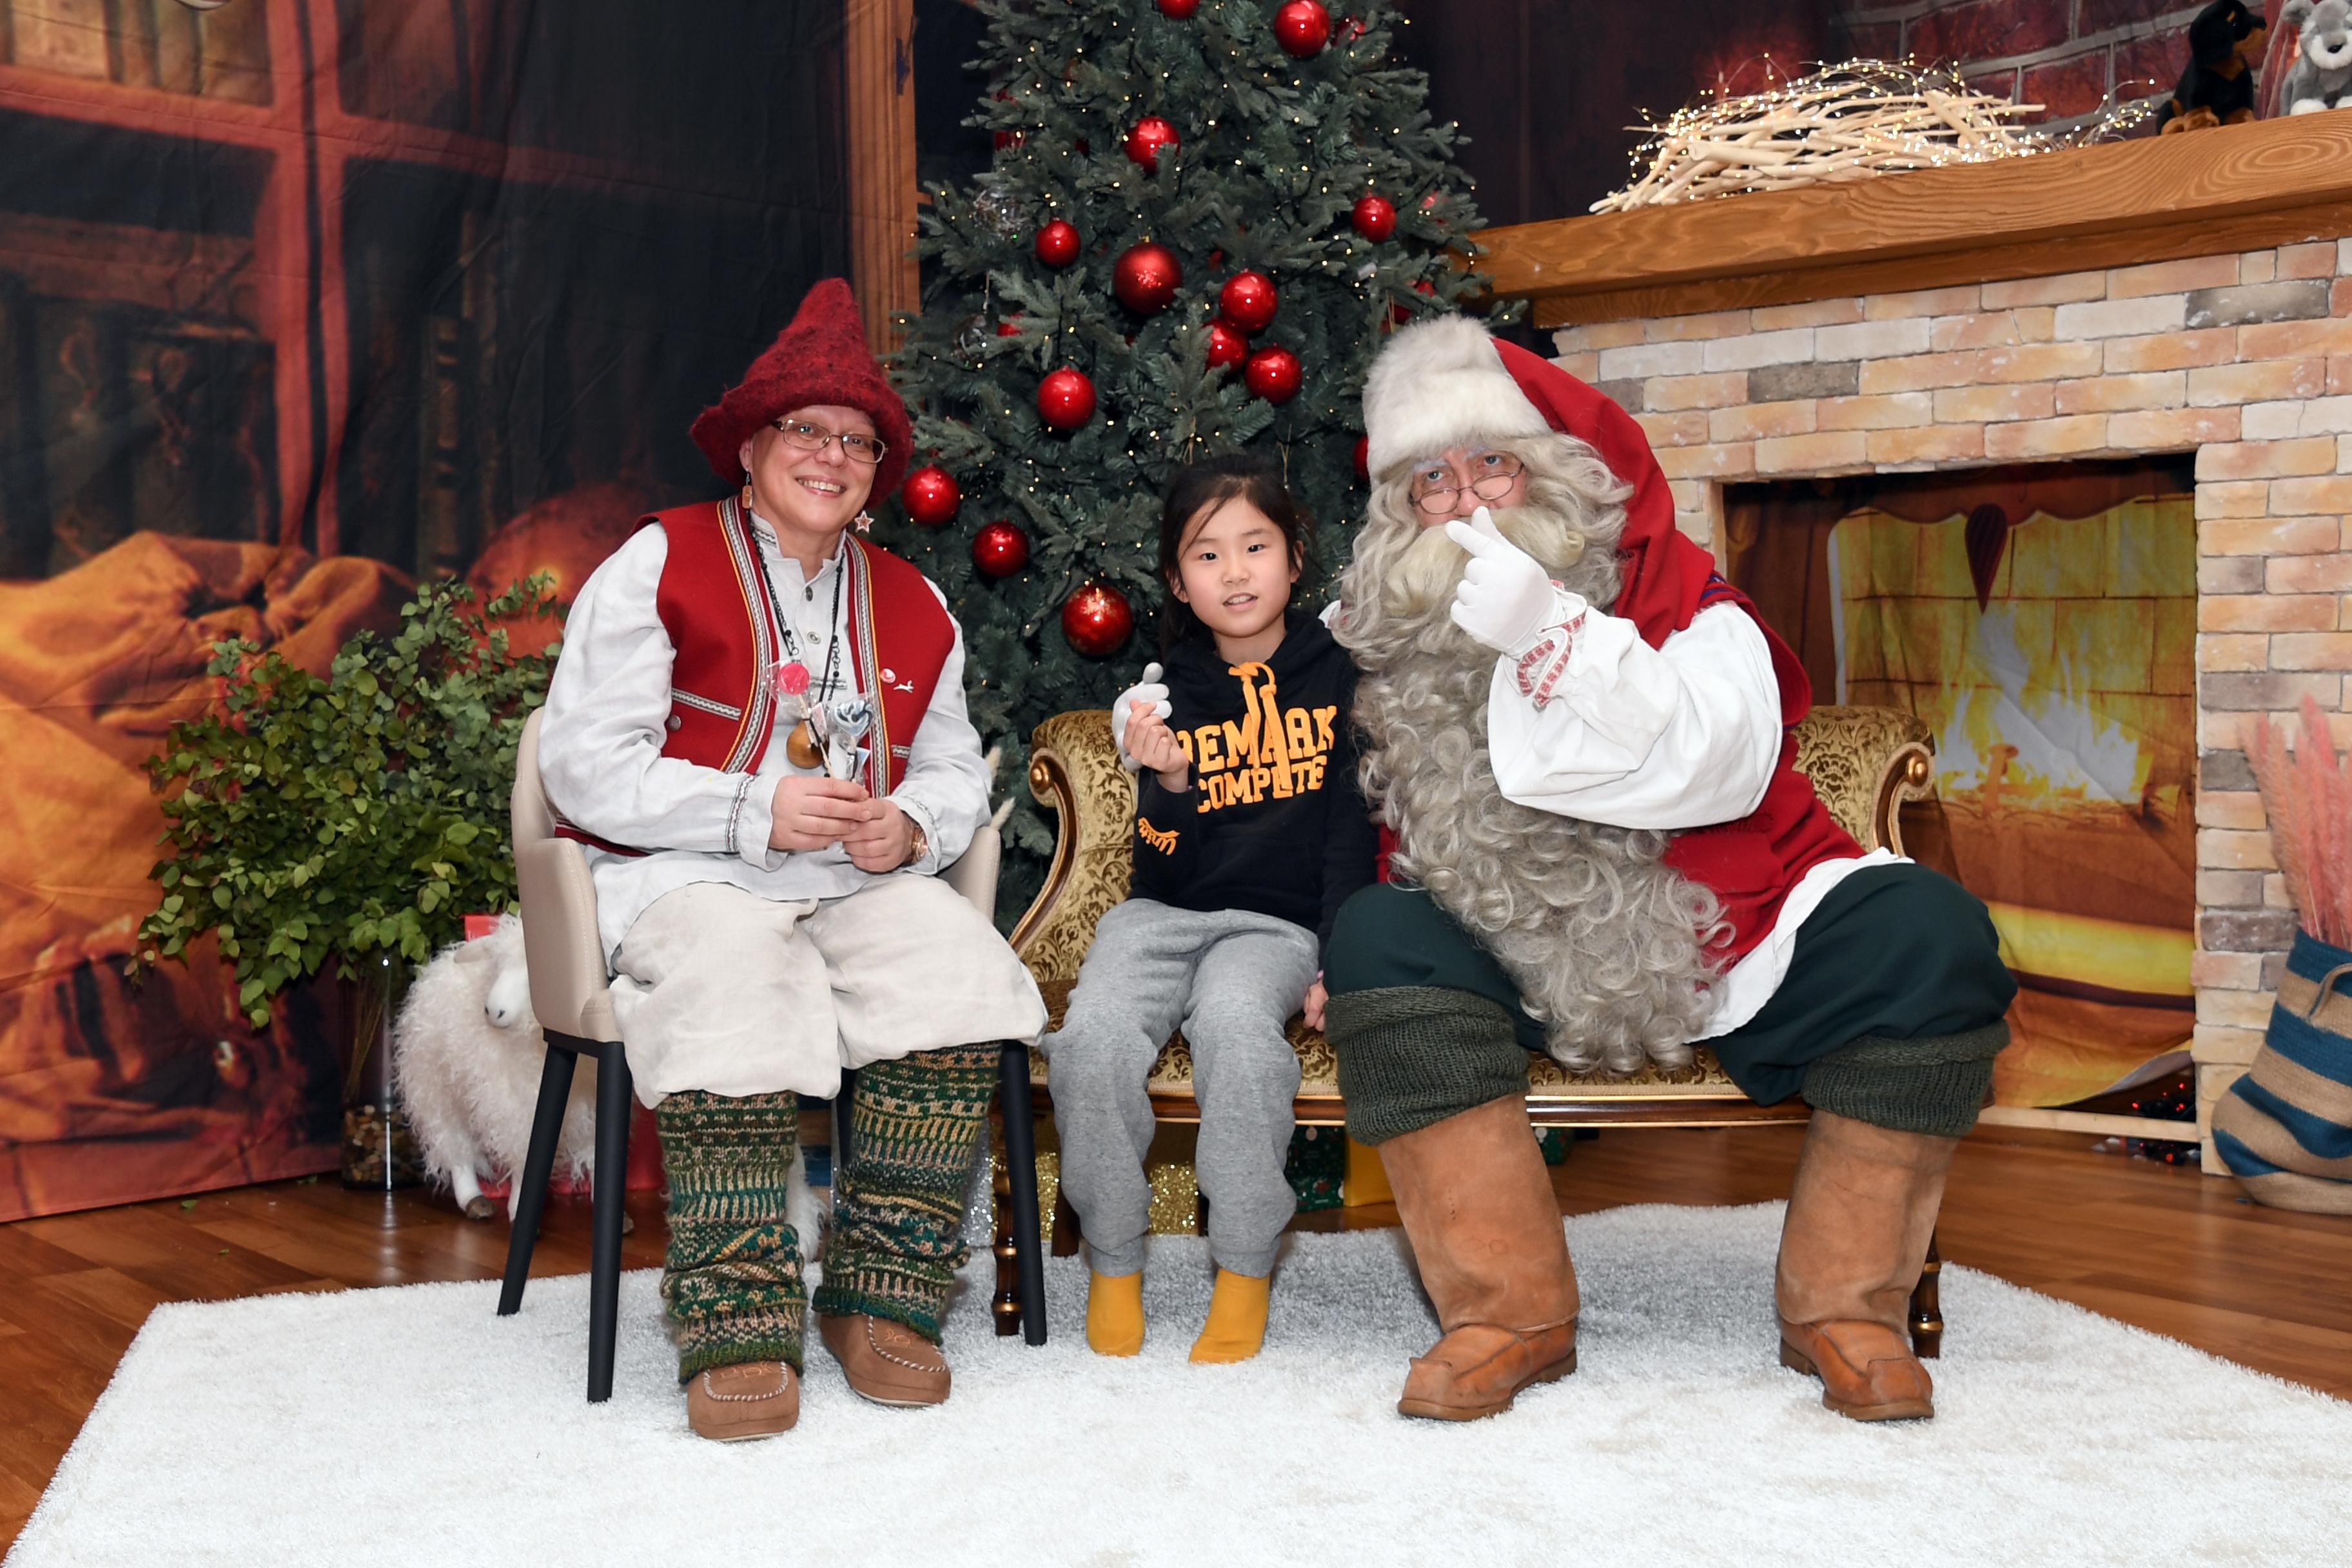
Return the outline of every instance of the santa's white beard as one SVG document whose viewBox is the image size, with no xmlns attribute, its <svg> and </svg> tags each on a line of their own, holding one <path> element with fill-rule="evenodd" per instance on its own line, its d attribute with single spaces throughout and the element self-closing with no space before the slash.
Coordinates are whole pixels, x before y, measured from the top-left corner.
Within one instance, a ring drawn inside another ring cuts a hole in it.
<svg viewBox="0 0 2352 1568">
<path fill-rule="evenodd" d="M 1341 587 L 1347 608 L 1335 632 L 1363 668 L 1352 717 L 1361 737 L 1363 789 L 1401 840 L 1391 868 L 1399 880 L 1417 882 L 1494 956 L 1519 987 L 1526 1010 L 1546 1027 L 1549 1052 L 1574 1070 L 1634 1071 L 1648 1063 L 1684 1068 L 1714 1004 L 1701 939 L 1719 916 L 1715 897 L 1662 863 L 1673 835 L 1607 826 L 1522 806 L 1501 795 L 1488 754 L 1486 709 L 1497 656 L 1454 626 L 1448 614 L 1466 554 L 1437 527 L 1410 538 L 1370 523 Z M 1590 549 L 1570 518 L 1526 506 L 1494 514 L 1498 531 L 1598 605 L 1613 602 L 1619 578 L 1612 552 Z"/>
</svg>

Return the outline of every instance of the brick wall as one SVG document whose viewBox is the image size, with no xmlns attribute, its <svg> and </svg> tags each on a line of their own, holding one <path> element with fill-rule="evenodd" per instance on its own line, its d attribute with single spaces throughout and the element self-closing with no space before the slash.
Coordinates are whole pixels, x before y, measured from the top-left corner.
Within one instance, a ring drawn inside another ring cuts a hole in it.
<svg viewBox="0 0 2352 1568">
<path fill-rule="evenodd" d="M 2124 100 L 2169 93 L 2188 58 L 2186 27 L 2202 4 L 2172 0 L 1918 0 L 1899 4 L 1863 2 L 1845 5 L 1833 22 L 1832 35 L 1843 56 L 1899 59 L 1908 56 L 1924 64 L 1959 64 L 1964 79 L 1981 90 L 2015 101 L 2044 104 L 2053 121 L 2069 121 L 2095 110 L 2110 93 Z"/>
<path fill-rule="evenodd" d="M 2200 1119 L 2258 1047 L 2293 923 L 2242 746 L 2242 728 L 2258 712 L 2286 718 L 2307 692 L 2334 716 L 2338 743 L 2352 742 L 2346 700 L 2352 644 L 2352 240 L 2332 241 L 2025 280 L 1563 329 L 1555 340 L 1565 368 L 1601 385 L 1637 416 L 1657 448 L 1685 532 L 1714 544 L 1725 484 L 1769 478 L 2194 451 L 2198 525 L 2200 770 L 2196 1033 Z"/>
</svg>

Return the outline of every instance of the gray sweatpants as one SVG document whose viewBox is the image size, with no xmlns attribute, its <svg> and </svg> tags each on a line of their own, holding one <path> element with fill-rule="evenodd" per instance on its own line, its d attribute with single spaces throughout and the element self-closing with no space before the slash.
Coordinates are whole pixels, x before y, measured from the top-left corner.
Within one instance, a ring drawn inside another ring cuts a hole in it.
<svg viewBox="0 0 2352 1568">
<path fill-rule="evenodd" d="M 1042 1039 L 1061 1150 L 1061 1185 L 1079 1216 L 1096 1273 L 1128 1276 L 1142 1269 L 1150 1194 L 1143 1163 L 1154 1129 L 1146 1080 L 1161 1048 L 1180 1024 L 1192 1052 L 1201 1121 L 1194 1164 L 1200 1190 L 1209 1199 L 1209 1249 L 1218 1267 L 1255 1278 L 1270 1274 L 1282 1231 L 1295 1212 L 1295 1195 L 1284 1173 L 1301 1070 L 1284 1030 L 1318 972 L 1318 943 L 1312 932 L 1284 920 L 1245 911 L 1195 912 L 1131 897 L 1101 919 L 1061 1027 Z"/>
</svg>

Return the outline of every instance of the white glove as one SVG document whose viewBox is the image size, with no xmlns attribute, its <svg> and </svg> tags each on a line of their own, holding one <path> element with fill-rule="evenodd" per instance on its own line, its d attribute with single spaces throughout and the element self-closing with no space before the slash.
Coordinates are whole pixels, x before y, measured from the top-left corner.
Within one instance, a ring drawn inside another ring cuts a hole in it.
<svg viewBox="0 0 2352 1568">
<path fill-rule="evenodd" d="M 1546 627 L 1563 623 L 1584 606 L 1575 596 L 1555 587 L 1543 566 L 1500 534 L 1487 508 L 1481 506 L 1467 524 L 1457 518 L 1445 525 L 1445 533 L 1472 556 L 1456 588 L 1451 619 L 1475 640 L 1501 653 L 1516 654 L 1526 649 Z"/>
<path fill-rule="evenodd" d="M 1126 689 L 1114 700 L 1111 710 L 1111 724 L 1114 742 L 1124 767 L 1131 773 L 1139 771 L 1140 763 L 1127 752 L 1125 736 L 1131 711 L 1130 704 L 1138 700 L 1152 702 L 1157 716 L 1164 720 L 1172 713 L 1169 689 L 1162 682 L 1163 667 L 1156 661 L 1147 664 L 1143 670 L 1141 682 Z"/>
</svg>

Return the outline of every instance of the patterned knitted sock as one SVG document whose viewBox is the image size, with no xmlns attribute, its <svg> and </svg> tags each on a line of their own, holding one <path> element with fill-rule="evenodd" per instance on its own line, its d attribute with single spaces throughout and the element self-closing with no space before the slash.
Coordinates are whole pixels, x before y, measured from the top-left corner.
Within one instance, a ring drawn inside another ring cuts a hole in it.
<svg viewBox="0 0 2352 1568">
<path fill-rule="evenodd" d="M 800 1368 L 806 1300 L 796 1235 L 785 1218 L 788 1173 L 796 1154 L 799 1100 L 791 1093 L 726 1097 L 699 1090 L 668 1094 L 656 1110 L 669 1188 L 669 1238 L 661 1293 L 679 1351 L 681 1384 L 710 1368 L 752 1361 L 780 1360 Z"/>
<path fill-rule="evenodd" d="M 936 1342 L 954 1274 L 969 1255 L 961 1239 L 968 1179 L 996 1085 L 1001 1048 L 989 1045 L 921 1053 L 859 1068 L 852 1113 L 852 1155 L 846 1170 L 836 1171 L 834 1226 L 814 1305 L 825 1315 L 862 1313 L 898 1321 Z"/>
</svg>

